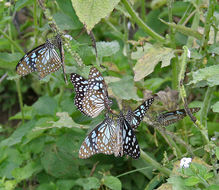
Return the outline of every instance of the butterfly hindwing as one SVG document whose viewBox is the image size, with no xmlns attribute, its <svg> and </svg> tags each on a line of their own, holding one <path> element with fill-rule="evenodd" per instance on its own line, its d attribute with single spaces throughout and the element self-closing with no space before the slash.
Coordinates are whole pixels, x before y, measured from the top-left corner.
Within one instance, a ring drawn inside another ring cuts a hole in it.
<svg viewBox="0 0 219 190">
<path fill-rule="evenodd" d="M 161 125 L 166 126 L 167 126 L 176 122 L 183 119 L 185 116 L 186 118 L 186 113 L 184 109 L 179 109 L 181 110 L 169 111 L 171 112 L 161 113 L 162 114 L 158 115 L 157 120 Z M 190 108 L 191 113 L 195 113 L 199 111 L 201 109 L 197 107 L 195 108 Z"/>
<path fill-rule="evenodd" d="M 86 114 L 83 111 L 82 101 L 84 97 L 86 91 L 88 87 L 88 81 L 83 77 L 75 73 L 72 73 L 70 77 L 71 81 L 74 86 L 75 92 L 76 93 L 74 101 L 75 102 L 75 106 L 83 113 Z"/>
<path fill-rule="evenodd" d="M 101 111 L 105 109 L 105 108 L 110 109 L 109 106 L 110 102 L 108 98 L 107 88 L 105 83 L 104 79 L 99 71 L 94 67 L 92 67 L 89 74 L 88 83 L 88 88 L 85 94 L 83 101 L 83 110 L 86 114 L 87 115 L 93 117 L 93 118 L 100 114 Z"/>
<path fill-rule="evenodd" d="M 113 154 L 113 148 L 114 144 L 111 137 L 115 136 L 114 135 L 115 130 L 115 126 L 113 120 L 108 117 L 106 119 L 92 130 L 85 139 L 81 146 L 80 150 L 79 151 L 79 158 L 83 158 L 85 159 L 95 154 L 101 153 L 109 155 L 109 154 Z"/>
</svg>

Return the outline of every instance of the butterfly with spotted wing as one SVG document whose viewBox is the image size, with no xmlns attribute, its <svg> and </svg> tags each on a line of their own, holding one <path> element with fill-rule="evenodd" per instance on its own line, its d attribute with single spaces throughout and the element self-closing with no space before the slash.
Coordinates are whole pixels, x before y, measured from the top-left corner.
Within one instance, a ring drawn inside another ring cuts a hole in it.
<svg viewBox="0 0 219 190">
<path fill-rule="evenodd" d="M 107 116 L 105 120 L 92 130 L 85 139 L 81 146 L 80 150 L 79 151 L 79 158 L 81 158 L 85 159 L 95 154 L 101 153 L 109 155 L 109 154 L 113 154 L 120 157 L 124 155 L 128 155 L 135 159 L 139 158 L 140 156 L 140 150 L 137 139 L 134 132 L 129 124 L 123 115 L 124 114 L 120 114 L 116 122 L 112 119 Z"/>
<path fill-rule="evenodd" d="M 30 73 L 34 72 L 38 72 L 40 79 L 41 79 L 47 76 L 47 75 L 60 69 L 64 61 L 63 54 L 64 54 L 62 51 L 61 59 L 55 49 L 55 44 L 48 40 L 43 44 L 37 47 L 26 54 L 23 57 L 19 62 L 16 67 L 16 71 L 19 75 L 24 76 Z M 59 45 L 59 49 L 61 46 L 61 38 L 57 38 L 57 42 Z M 64 75 L 65 77 L 65 72 Z"/>
<path fill-rule="evenodd" d="M 154 100 L 153 96 L 152 98 L 150 98 L 146 100 L 133 111 L 129 109 L 127 115 L 126 114 L 126 119 L 129 123 L 131 127 L 132 127 L 134 131 L 135 130 L 143 119 L 147 111 L 150 107 L 152 104 Z"/>
<path fill-rule="evenodd" d="M 107 87 L 105 83 L 104 79 L 99 71 L 94 67 L 91 67 L 89 75 L 88 80 L 87 80 L 81 76 L 75 73 L 71 73 L 71 81 L 75 88 L 76 97 L 75 98 L 75 104 L 78 109 L 84 114 L 93 118 L 97 116 L 101 113 L 101 111 L 105 109 L 109 112 L 112 112 L 110 108 L 110 106 L 112 103 L 110 99 L 108 97 Z"/>
<path fill-rule="evenodd" d="M 183 119 L 185 116 L 186 118 L 186 113 L 184 109 L 179 109 L 181 110 L 178 110 L 162 113 L 157 116 L 157 120 L 161 125 L 166 126 L 167 126 L 176 122 Z M 199 111 L 201 109 L 198 107 L 194 107 L 196 108 L 190 108 L 191 113 L 195 113 Z"/>
</svg>

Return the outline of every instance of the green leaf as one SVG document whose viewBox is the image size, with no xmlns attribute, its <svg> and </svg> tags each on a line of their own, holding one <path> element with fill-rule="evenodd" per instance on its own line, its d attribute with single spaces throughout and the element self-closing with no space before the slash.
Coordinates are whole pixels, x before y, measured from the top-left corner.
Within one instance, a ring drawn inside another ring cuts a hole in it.
<svg viewBox="0 0 219 190">
<path fill-rule="evenodd" d="M 205 190 L 218 190 L 219 189 L 219 185 L 214 184 L 216 185 L 211 185 Z"/>
<path fill-rule="evenodd" d="M 219 159 L 219 147 L 216 147 L 216 155 L 218 161 Z"/>
<path fill-rule="evenodd" d="M 23 160 L 21 153 L 20 154 L 18 150 L 11 148 L 5 148 L 1 147 L 0 150 L 0 177 L 12 178 L 12 173 L 11 173 L 14 169 L 19 167 L 22 164 Z"/>
<path fill-rule="evenodd" d="M 48 96 L 42 96 L 44 97 L 40 97 L 37 102 L 33 104 L 34 111 L 36 115 L 52 115 L 52 117 L 55 113 L 58 107 L 58 105 L 55 99 Z"/>
<path fill-rule="evenodd" d="M 120 190 L 122 189 L 122 185 L 119 179 L 113 176 L 105 176 L 103 182 L 103 184 L 113 190 Z"/>
<path fill-rule="evenodd" d="M 74 122 L 67 112 L 57 112 L 56 115 L 57 116 L 61 118 L 57 121 L 56 122 L 52 121 L 49 123 L 53 123 L 52 124 L 51 128 L 55 127 L 60 128 L 65 127 L 69 128 L 76 127 L 80 126 Z"/>
<path fill-rule="evenodd" d="M 40 163 L 37 163 L 33 161 L 29 163 L 25 166 L 21 168 L 16 168 L 12 171 L 12 175 L 19 181 L 30 178 L 33 174 L 37 173 L 42 170 L 42 165 L 41 167 Z"/>
<path fill-rule="evenodd" d="M 24 115 L 24 119 L 29 120 L 32 118 L 32 112 L 33 108 L 34 107 L 25 105 L 23 108 Z M 22 115 L 21 112 L 19 112 L 13 116 L 10 117 L 9 120 L 22 119 Z"/>
<path fill-rule="evenodd" d="M 15 7 L 15 11 L 18 11 L 22 8 L 33 2 L 34 1 L 28 0 L 20 0 L 16 2 Z"/>
<path fill-rule="evenodd" d="M 97 49 L 97 50 L 98 57 L 102 57 L 100 58 L 104 57 L 111 56 L 120 50 L 120 47 L 118 42 L 117 41 L 114 41 L 110 42 L 98 42 L 96 43 Z M 93 54 L 95 54 L 95 52 L 93 49 Z"/>
<path fill-rule="evenodd" d="M 35 121 L 33 120 L 32 120 L 28 122 L 23 124 L 16 129 L 10 137 L 6 139 L 1 142 L 1 145 L 5 145 L 10 146 L 20 143 L 23 137 L 24 136 L 31 130 L 32 130 L 35 125 Z"/>
<path fill-rule="evenodd" d="M 156 47 L 151 45 L 147 43 L 144 47 L 144 50 L 142 47 L 138 47 L 136 52 L 133 52 L 131 56 L 133 60 L 134 59 L 138 61 L 137 62 L 133 69 L 135 74 L 134 79 L 135 81 L 139 81 L 153 72 L 156 65 L 161 61 L 162 63 L 161 67 L 165 67 L 169 65 L 170 65 L 171 61 L 172 58 L 175 57 L 173 49 L 161 47 Z"/>
<path fill-rule="evenodd" d="M 142 99 L 137 96 L 137 89 L 134 85 L 134 82 L 132 77 L 130 76 L 124 76 L 120 81 L 116 82 L 109 83 L 109 87 L 113 89 L 112 90 L 115 96 L 121 99 L 129 100 L 131 99 L 136 100 L 138 101 Z"/>
<path fill-rule="evenodd" d="M 188 85 L 194 84 L 199 87 L 209 86 L 211 87 L 217 85 L 219 85 L 219 65 L 216 65 L 208 67 L 189 73 L 192 75 L 193 80 L 188 83 Z"/>
<path fill-rule="evenodd" d="M 0 51 L 0 68 L 10 69 L 12 69 L 10 70 L 15 69 L 16 66 L 21 57 L 22 57 L 21 53 L 1 53 Z"/>
<path fill-rule="evenodd" d="M 97 189 L 101 188 L 100 187 L 100 183 L 99 180 L 95 177 L 89 177 L 87 178 L 81 178 L 76 181 L 76 183 L 80 186 L 82 186 L 84 190 Z"/>
<path fill-rule="evenodd" d="M 62 30 L 76 30 L 82 28 L 82 25 L 77 23 L 77 21 L 75 24 L 75 22 L 72 18 L 67 15 L 63 13 L 57 13 L 53 15 L 54 19 L 55 19 L 56 23 L 59 27 L 60 28 L 62 28 Z"/>
<path fill-rule="evenodd" d="M 195 176 L 192 176 L 186 179 L 185 180 L 185 185 L 188 186 L 193 186 L 199 183 L 200 181 L 200 179 L 199 178 Z"/>
<path fill-rule="evenodd" d="M 216 54 L 219 55 L 219 43 L 214 43 L 216 44 L 211 45 L 208 50 L 208 53 Z"/>
<path fill-rule="evenodd" d="M 62 179 L 64 180 L 60 179 L 62 180 L 58 180 L 56 184 L 58 188 L 58 189 L 63 190 L 71 190 L 72 188 L 75 184 L 76 183 L 75 180 L 68 180 Z"/>
<path fill-rule="evenodd" d="M 168 183 L 171 184 L 172 184 L 172 189 L 177 190 L 186 190 L 184 189 L 189 190 L 189 188 L 185 186 L 185 181 L 182 177 L 178 176 L 173 176 L 168 179 L 167 180 Z"/>
<path fill-rule="evenodd" d="M 219 101 L 217 101 L 213 106 L 212 104 L 211 109 L 214 111 L 212 112 L 216 112 L 219 113 Z"/>
<path fill-rule="evenodd" d="M 178 25 L 174 23 L 165 22 L 164 20 L 160 19 L 162 22 L 166 24 L 172 28 L 173 28 L 177 31 L 185 35 L 194 37 L 195 38 L 199 40 L 203 39 L 202 38 L 202 34 L 197 31 L 194 30 L 188 27 L 186 27 L 182 25 Z"/>
<path fill-rule="evenodd" d="M 94 26 L 103 18 L 104 18 L 110 14 L 118 3 L 119 3 L 120 0 L 78 0 L 72 0 L 72 4 L 80 21 L 83 23 L 88 31 L 91 31 Z"/>
</svg>

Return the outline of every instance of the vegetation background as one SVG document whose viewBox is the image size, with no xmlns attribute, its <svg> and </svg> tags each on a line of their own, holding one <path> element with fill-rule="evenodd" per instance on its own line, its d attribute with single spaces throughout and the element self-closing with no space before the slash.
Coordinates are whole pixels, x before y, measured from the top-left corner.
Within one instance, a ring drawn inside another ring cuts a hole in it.
<svg viewBox="0 0 219 190">
<path fill-rule="evenodd" d="M 40 6 L 38 0 L 24 0 L 12 1 L 0 0 L 0 9 L 0 105 L 0 190 L 25 189 L 32 190 L 109 189 L 169 189 L 204 189 L 213 190 L 219 189 L 218 165 L 219 153 L 218 141 L 219 131 L 218 125 L 219 99 L 218 85 L 219 81 L 219 46 L 218 39 L 219 7 L 217 0 L 188 0 L 182 1 L 166 0 L 156 0 L 150 1 L 138 0 L 66 0 L 46 1 Z M 91 66 L 99 67 L 108 85 L 109 94 L 113 101 L 113 109 L 117 111 L 130 107 L 134 109 L 152 93 L 158 95 L 158 100 L 154 103 L 145 119 L 137 129 L 136 134 L 142 151 L 140 159 L 136 160 L 127 157 L 117 158 L 105 155 L 96 155 L 84 160 L 78 158 L 78 149 L 89 131 L 104 119 L 104 113 L 94 119 L 83 116 L 76 108 L 74 104 L 74 93 L 72 83 L 65 84 L 61 70 L 48 76 L 40 81 L 36 73 L 20 78 L 15 71 L 15 67 L 24 54 L 44 42 L 48 38 L 55 36 L 54 29 L 70 36 L 64 36 L 65 61 L 68 78 L 70 73 L 75 72 L 87 77 Z M 190 107 L 198 106 L 202 108 L 196 115 L 198 121 L 194 122 L 188 117 L 181 121 L 165 128 L 156 124 L 155 119 L 157 114 L 166 110 L 173 110 L 186 107 L 188 101 Z M 184 157 L 192 157 L 193 161 L 190 168 L 179 168 L 179 160 Z M 87 32 L 83 32 L 83 23 L 88 31 L 92 31 L 95 37 L 98 55 L 96 59 L 91 39 Z M 100 64 L 104 65 L 106 69 L 100 68 Z"/>
</svg>

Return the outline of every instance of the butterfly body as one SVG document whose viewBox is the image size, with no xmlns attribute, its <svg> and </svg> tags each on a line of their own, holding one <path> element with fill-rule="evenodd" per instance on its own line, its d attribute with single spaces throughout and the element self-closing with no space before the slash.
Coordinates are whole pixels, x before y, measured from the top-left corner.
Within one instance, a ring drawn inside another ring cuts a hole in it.
<svg viewBox="0 0 219 190">
<path fill-rule="evenodd" d="M 157 121 L 160 123 L 165 126 L 167 126 L 180 120 L 184 118 L 185 116 L 186 118 L 186 111 L 184 109 L 180 109 L 180 110 L 171 111 L 169 112 L 163 113 L 159 115 L 158 114 Z M 191 113 L 195 113 L 199 111 L 201 109 L 197 107 L 198 108 L 190 108 Z"/>
<path fill-rule="evenodd" d="M 62 65 L 61 60 L 58 54 L 54 48 L 54 45 L 48 40 L 47 39 L 46 43 L 39 46 L 27 53 L 19 62 L 16 67 L 16 70 L 19 75 L 24 76 L 32 72 L 38 72 L 40 78 L 43 78 L 52 72 L 58 71 L 61 66 Z"/>
</svg>

